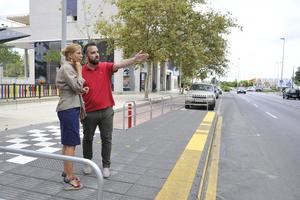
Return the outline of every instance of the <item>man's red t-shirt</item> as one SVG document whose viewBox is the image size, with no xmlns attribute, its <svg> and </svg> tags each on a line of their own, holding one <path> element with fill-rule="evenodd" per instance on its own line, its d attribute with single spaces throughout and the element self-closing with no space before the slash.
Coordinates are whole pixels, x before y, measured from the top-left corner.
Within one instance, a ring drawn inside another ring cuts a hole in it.
<svg viewBox="0 0 300 200">
<path fill-rule="evenodd" d="M 115 63 L 106 62 L 102 62 L 98 64 L 98 65 L 94 70 L 87 67 L 87 65 L 84 65 L 82 71 L 82 75 L 85 80 L 85 87 L 89 87 L 89 91 L 87 94 L 83 94 L 83 98 L 85 103 L 85 107 L 87 112 L 92 112 L 98 110 L 104 109 L 115 105 L 114 100 L 112 94 L 112 83 L 111 78 L 114 72 L 113 71 L 113 64 Z"/>
</svg>

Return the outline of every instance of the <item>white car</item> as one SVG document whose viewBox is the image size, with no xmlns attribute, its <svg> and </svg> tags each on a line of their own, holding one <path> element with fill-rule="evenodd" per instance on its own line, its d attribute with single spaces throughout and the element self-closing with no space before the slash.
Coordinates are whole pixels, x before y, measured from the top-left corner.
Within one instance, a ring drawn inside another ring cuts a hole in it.
<svg viewBox="0 0 300 200">
<path fill-rule="evenodd" d="M 187 92 L 185 100 L 185 108 L 189 108 L 193 106 L 207 106 L 207 109 L 212 110 L 214 110 L 216 103 L 216 96 L 215 94 L 213 85 L 209 84 L 201 83 L 196 83 L 191 86 L 189 91 Z"/>
</svg>

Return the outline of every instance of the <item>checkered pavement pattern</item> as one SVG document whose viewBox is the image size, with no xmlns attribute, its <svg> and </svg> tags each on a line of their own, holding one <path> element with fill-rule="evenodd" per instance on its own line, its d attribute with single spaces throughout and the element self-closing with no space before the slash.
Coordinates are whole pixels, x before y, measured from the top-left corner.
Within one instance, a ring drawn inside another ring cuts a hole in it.
<svg viewBox="0 0 300 200">
<path fill-rule="evenodd" d="M 13 134 L 7 135 L 0 141 L 0 145 L 4 147 L 8 147 L 20 149 L 32 150 L 40 152 L 53 153 L 61 153 L 61 147 L 62 149 L 61 141 L 60 126 L 46 126 L 41 129 L 33 129 L 23 132 L 25 133 L 15 135 Z M 6 153 L 0 152 L 0 160 L 12 163 L 19 164 L 23 164 L 23 165 L 38 159 L 39 158 L 11 153 Z M 81 127 L 80 132 L 80 139 L 83 135 Z M 99 132 L 98 128 L 96 132 Z"/>
</svg>

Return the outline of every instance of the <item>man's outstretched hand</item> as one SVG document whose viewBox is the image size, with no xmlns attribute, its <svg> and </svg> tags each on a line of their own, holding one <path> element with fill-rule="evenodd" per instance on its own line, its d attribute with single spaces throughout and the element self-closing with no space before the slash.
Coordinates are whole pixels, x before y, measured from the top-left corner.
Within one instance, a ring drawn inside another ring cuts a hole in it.
<svg viewBox="0 0 300 200">
<path fill-rule="evenodd" d="M 143 53 L 143 52 L 141 49 L 134 57 L 134 59 L 136 63 L 140 63 L 146 61 L 148 59 L 149 55 L 148 53 Z"/>
</svg>

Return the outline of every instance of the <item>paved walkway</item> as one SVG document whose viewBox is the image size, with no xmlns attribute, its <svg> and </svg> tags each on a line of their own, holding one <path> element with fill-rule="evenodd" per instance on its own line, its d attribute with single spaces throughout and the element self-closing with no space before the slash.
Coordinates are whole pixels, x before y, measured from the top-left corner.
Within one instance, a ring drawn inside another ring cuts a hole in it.
<svg viewBox="0 0 300 200">
<path fill-rule="evenodd" d="M 208 134 L 212 129 L 213 117 L 207 117 L 207 111 L 181 109 L 176 111 L 167 113 L 126 131 L 114 130 L 113 139 L 111 175 L 109 179 L 104 180 L 103 195 L 103 200 L 144 200 L 148 199 L 165 200 L 179 200 L 188 199 L 194 180 L 199 179 L 197 173 L 199 161 L 204 148 Z M 81 170 L 83 164 L 75 163 L 75 173 L 81 178 L 84 188 L 78 191 L 64 191 L 61 175 L 63 167 L 62 161 L 41 158 L 37 158 L 14 154 L 0 152 L 0 200 L 45 200 L 81 199 L 89 200 L 96 199 L 97 187 L 95 174 L 84 176 Z M 0 146 L 31 150 L 42 152 L 61 154 L 60 133 L 58 120 L 48 116 L 53 122 L 42 123 L 33 121 L 40 118 L 26 119 L 33 115 L 23 116 L 23 118 L 33 123 L 30 127 L 18 123 L 19 128 L 10 128 L 6 131 L 0 132 Z M 101 169 L 101 141 L 97 133 L 94 140 L 94 161 Z M 43 112 L 52 112 L 55 104 L 51 102 L 40 102 L 36 111 Z M 131 100 L 134 94 L 123 96 L 115 96 L 117 106 L 122 106 L 124 101 Z M 82 149 L 78 145 L 75 156 L 81 157 Z M 14 108 L 17 110 L 29 110 L 29 104 L 23 108 Z M 15 105 L 6 105 L 6 112 L 9 113 L 7 107 Z M 141 99 L 140 103 L 143 103 L 141 95 L 136 95 Z"/>
<path fill-rule="evenodd" d="M 5 100 L 0 100 L 0 132 L 6 130 L 32 125 L 40 124 L 41 123 L 54 122 L 58 121 L 58 119 L 55 111 L 58 100 L 58 97 L 54 97 L 46 98 L 37 99 L 39 98 L 31 99 L 18 99 L 17 101 L 9 100 L 8 104 Z M 129 101 L 136 101 L 137 105 L 149 102 L 144 99 L 144 93 L 124 93 L 122 94 L 114 94 L 115 104 L 114 109 L 117 110 L 122 108 L 124 102 Z M 178 95 L 178 91 L 171 92 L 150 93 L 148 98 L 158 98 L 169 95 Z"/>
</svg>

